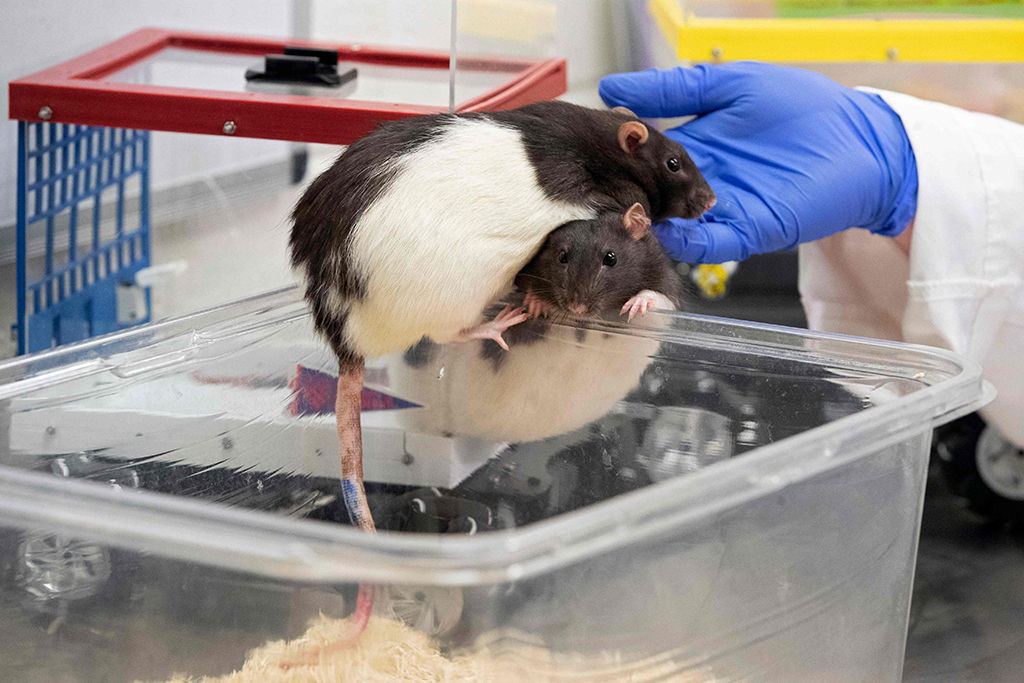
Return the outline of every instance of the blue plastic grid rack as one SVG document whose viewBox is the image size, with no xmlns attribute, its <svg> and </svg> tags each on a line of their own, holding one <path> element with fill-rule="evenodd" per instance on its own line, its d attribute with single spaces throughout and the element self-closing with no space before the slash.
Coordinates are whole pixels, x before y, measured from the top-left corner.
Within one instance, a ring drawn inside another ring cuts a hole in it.
<svg viewBox="0 0 1024 683">
<path fill-rule="evenodd" d="M 118 288 L 133 288 L 135 274 L 150 264 L 149 172 L 149 133 L 145 131 L 56 123 L 19 121 L 16 236 L 17 278 L 17 353 L 38 351 L 146 322 L 150 316 L 150 292 L 144 288 L 145 308 L 132 319 L 118 319 Z M 129 197 L 126 188 L 138 176 L 138 223 L 127 227 L 125 205 Z M 28 258 L 30 229 L 46 231 L 42 266 Z M 104 204 L 113 209 L 113 220 L 104 220 Z"/>
</svg>

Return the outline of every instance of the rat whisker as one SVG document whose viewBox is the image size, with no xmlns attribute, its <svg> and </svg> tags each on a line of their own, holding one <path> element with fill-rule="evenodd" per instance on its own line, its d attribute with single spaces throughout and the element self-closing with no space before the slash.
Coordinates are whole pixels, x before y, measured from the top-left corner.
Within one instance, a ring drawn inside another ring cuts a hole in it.
<svg viewBox="0 0 1024 683">
<path fill-rule="evenodd" d="M 547 278 L 542 277 L 538 275 L 521 273 L 519 274 L 523 277 L 530 278 L 537 281 L 547 283 L 553 286 L 557 284 Z"/>
</svg>

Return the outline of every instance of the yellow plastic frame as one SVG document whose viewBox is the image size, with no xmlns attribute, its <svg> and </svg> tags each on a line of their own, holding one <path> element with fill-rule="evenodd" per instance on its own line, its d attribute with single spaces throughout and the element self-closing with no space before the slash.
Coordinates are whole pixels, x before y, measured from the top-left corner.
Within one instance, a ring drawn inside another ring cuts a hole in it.
<svg viewBox="0 0 1024 683">
<path fill-rule="evenodd" d="M 648 0 L 648 9 L 679 59 L 692 62 L 751 60 L 794 63 L 879 62 L 891 61 L 912 62 L 983 63 L 1024 62 L 1024 19 L 937 19 L 903 20 L 827 19 L 702 19 L 684 16 L 677 0 Z"/>
</svg>

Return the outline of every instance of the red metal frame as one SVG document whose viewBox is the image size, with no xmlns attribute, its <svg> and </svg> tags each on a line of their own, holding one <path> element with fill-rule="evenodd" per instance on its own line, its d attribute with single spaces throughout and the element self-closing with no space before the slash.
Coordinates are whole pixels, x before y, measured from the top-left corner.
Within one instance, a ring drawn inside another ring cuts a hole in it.
<svg viewBox="0 0 1024 683">
<path fill-rule="evenodd" d="M 440 52 L 410 51 L 376 47 L 188 33 L 146 27 L 91 52 L 9 84 L 9 119 L 38 121 L 41 108 L 48 107 L 52 113 L 49 121 L 122 128 L 222 135 L 225 121 L 235 122 L 235 136 L 345 145 L 372 131 L 380 122 L 447 110 L 439 107 L 349 100 L 333 98 L 192 89 L 105 81 L 99 80 L 168 47 L 256 56 L 283 52 L 283 47 L 292 45 L 337 50 L 340 61 L 369 63 L 399 67 L 449 69 L 449 54 Z M 456 107 L 461 112 L 509 109 L 535 101 L 555 98 L 567 90 L 566 65 L 562 58 L 537 61 L 476 57 L 459 59 L 459 70 L 486 70 L 514 74 L 505 85 Z"/>
</svg>

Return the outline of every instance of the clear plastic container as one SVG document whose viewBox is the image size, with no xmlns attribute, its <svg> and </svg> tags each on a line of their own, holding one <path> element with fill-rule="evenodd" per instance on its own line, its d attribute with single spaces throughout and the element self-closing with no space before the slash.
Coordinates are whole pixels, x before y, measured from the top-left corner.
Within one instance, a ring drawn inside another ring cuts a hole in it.
<svg viewBox="0 0 1024 683">
<path fill-rule="evenodd" d="M 250 680 L 275 681 L 248 652 L 269 642 L 302 636 L 313 617 L 325 628 L 351 611 L 358 581 L 377 586 L 377 612 L 363 643 L 381 649 L 345 680 L 609 681 L 899 681 L 932 427 L 981 405 L 987 394 L 977 366 L 944 351 L 700 317 L 652 313 L 633 324 L 596 323 L 586 328 L 554 327 L 542 340 L 495 355 L 476 343 L 450 347 L 425 346 L 368 364 L 363 419 L 368 496 L 380 532 L 371 536 L 349 527 L 339 499 L 330 353 L 314 336 L 299 292 L 290 289 L 0 365 L 0 679 L 14 681 L 157 681 L 218 676 L 249 666 Z"/>
</svg>

